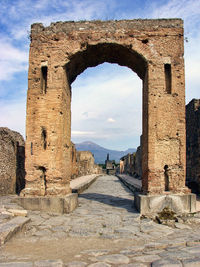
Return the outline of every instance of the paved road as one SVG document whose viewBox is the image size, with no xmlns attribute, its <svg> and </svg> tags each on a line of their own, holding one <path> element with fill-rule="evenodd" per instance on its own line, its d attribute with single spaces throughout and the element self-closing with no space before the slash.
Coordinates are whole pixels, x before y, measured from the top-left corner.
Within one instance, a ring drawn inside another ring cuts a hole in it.
<svg viewBox="0 0 200 267">
<path fill-rule="evenodd" d="M 139 214 L 133 206 L 133 194 L 114 176 L 101 176 L 79 197 L 79 206 L 72 214 L 59 215 L 36 212 L 28 212 L 32 222 L 28 224 L 26 232 L 19 235 L 7 243 L 0 251 L 0 266 L 9 266 L 2 263 L 5 262 L 14 262 L 12 266 L 17 266 L 15 262 L 21 262 L 19 266 L 89 266 L 93 267 L 104 266 L 155 266 L 200 266 L 200 214 L 197 214 L 186 221 L 186 224 L 183 220 L 176 224 L 176 228 L 160 225 L 149 219 L 141 218 Z"/>
</svg>

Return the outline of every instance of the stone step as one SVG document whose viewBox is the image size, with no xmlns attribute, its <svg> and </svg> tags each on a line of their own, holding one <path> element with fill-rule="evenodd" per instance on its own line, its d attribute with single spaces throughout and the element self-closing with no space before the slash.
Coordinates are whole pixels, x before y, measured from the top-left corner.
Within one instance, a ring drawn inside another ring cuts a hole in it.
<svg viewBox="0 0 200 267">
<path fill-rule="evenodd" d="M 28 223 L 30 220 L 31 219 L 26 217 L 20 216 L 16 217 L 14 217 L 14 218 L 4 223 L 0 224 L 0 245 L 2 245 L 10 239 L 17 233 L 22 230 L 26 223 Z"/>
</svg>

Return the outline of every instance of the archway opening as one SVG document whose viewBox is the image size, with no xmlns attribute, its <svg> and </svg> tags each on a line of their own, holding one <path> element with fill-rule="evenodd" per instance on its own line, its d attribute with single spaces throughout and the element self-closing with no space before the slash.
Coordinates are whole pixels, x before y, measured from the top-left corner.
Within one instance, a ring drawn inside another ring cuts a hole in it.
<svg viewBox="0 0 200 267">
<path fill-rule="evenodd" d="M 79 75 L 76 80 L 72 83 L 72 139 L 73 143 L 80 143 L 84 141 L 91 141 L 109 149 L 118 150 L 126 150 L 129 148 L 137 148 L 140 142 L 140 136 L 142 132 L 142 81 L 133 71 L 126 67 L 122 67 L 116 64 L 103 63 L 93 68 L 89 68 Z"/>
<path fill-rule="evenodd" d="M 126 130 L 130 132 L 134 135 L 133 131 L 137 132 L 137 143 L 132 141 L 132 145 L 127 145 L 126 149 L 135 146 L 136 149 L 140 145 L 139 138 L 141 134 L 141 118 L 142 94 L 144 96 L 144 89 L 146 85 L 146 81 L 145 77 L 146 73 L 146 62 L 144 58 L 133 50 L 131 46 L 123 46 L 118 44 L 102 43 L 104 44 L 92 45 L 82 44 L 81 46 L 82 50 L 71 56 L 69 61 L 66 65 L 67 80 L 70 87 L 73 82 L 77 83 L 76 78 L 82 73 L 92 72 L 93 68 L 90 67 L 104 68 L 108 69 L 107 75 L 110 71 L 108 65 L 116 68 L 116 65 L 123 73 L 125 68 L 128 71 L 130 76 L 132 75 L 133 79 L 138 79 L 136 83 L 140 84 L 139 102 L 137 97 L 133 96 L 139 93 L 133 90 L 135 82 L 129 78 L 129 82 L 133 84 L 127 88 L 127 85 L 125 81 L 121 83 L 122 88 L 117 87 L 122 99 L 119 97 L 117 101 L 125 107 L 123 113 L 125 114 L 123 123 L 125 124 L 125 117 L 129 118 L 129 122 L 130 126 Z M 92 90 L 90 86 L 101 87 L 105 80 L 101 77 L 99 84 L 93 80 L 89 87 L 90 92 L 86 92 L 86 97 L 84 96 L 80 101 L 81 105 L 79 106 L 78 112 L 73 112 L 73 107 L 74 103 L 72 100 L 72 142 L 74 135 L 85 135 L 86 141 L 91 141 L 91 135 L 95 135 L 97 131 L 94 131 L 94 125 L 90 125 L 90 130 L 85 129 L 87 121 L 94 122 L 95 116 L 95 112 L 91 107 L 80 110 L 82 109 L 79 107 L 85 102 L 94 105 L 95 100 L 91 100 L 91 96 L 96 90 Z M 106 100 L 109 100 L 114 111 L 118 108 L 113 105 L 115 101 L 115 94 L 112 96 L 108 96 L 109 90 L 107 89 L 104 95 L 100 89 L 99 94 L 101 95 L 95 97 L 101 103 L 100 99 L 104 98 L 104 105 Z M 116 110 L 114 116 L 112 111 L 109 115 L 102 114 L 98 114 L 99 119 L 107 123 L 113 124 L 118 121 L 115 119 L 123 116 L 117 116 Z M 78 113 L 79 117 L 85 117 L 84 120 L 85 125 L 82 129 L 78 129 L 74 119 L 73 115 Z M 108 130 L 114 131 L 121 130 L 120 127 L 112 127 Z M 132 89 L 128 100 L 125 89 L 126 90 Z M 118 69 L 118 76 L 122 74 Z M 121 144 L 125 149 L 126 144 Z M 102 133 L 98 133 L 102 136 L 106 132 Z M 134 117 L 135 119 L 135 130 L 134 127 Z M 141 84 L 141 79 L 143 82 L 143 87 Z M 118 83 L 121 78 L 118 77 Z M 74 94 L 74 90 L 72 90 L 72 95 Z M 140 118 L 136 116 L 137 112 Z M 112 149 L 115 147 L 108 146 Z M 105 64 L 107 63 L 115 63 L 113 64 Z M 94 79 L 96 75 L 92 75 Z M 86 87 L 85 83 L 82 87 Z M 133 109 L 135 105 L 137 109 Z M 126 99 L 123 100 L 124 95 Z M 122 66 L 124 67 L 119 67 L 118 65 Z M 132 103 L 130 102 L 132 97 Z M 134 100 L 136 101 L 134 105 Z M 143 90 L 141 90 L 142 86 Z M 103 106 L 102 102 L 101 106 Z M 118 109 L 122 108 L 122 106 Z M 143 116 L 144 118 L 144 111 Z"/>
</svg>

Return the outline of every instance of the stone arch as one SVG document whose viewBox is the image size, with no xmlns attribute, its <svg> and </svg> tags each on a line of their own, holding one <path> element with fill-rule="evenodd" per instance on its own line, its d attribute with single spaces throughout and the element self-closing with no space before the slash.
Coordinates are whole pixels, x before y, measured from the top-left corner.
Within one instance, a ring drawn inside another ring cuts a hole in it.
<svg viewBox="0 0 200 267">
<path fill-rule="evenodd" d="M 69 61 L 66 65 L 66 71 L 68 76 L 68 80 L 70 84 L 75 80 L 77 76 L 83 72 L 86 68 L 90 67 L 94 67 L 105 62 L 112 63 L 116 63 L 121 66 L 126 66 L 133 70 L 142 80 L 144 79 L 147 67 L 147 61 L 144 56 L 138 53 L 132 49 L 132 46 L 127 47 L 117 43 L 100 43 L 95 45 L 87 45 L 85 49 L 74 54 L 70 56 Z"/>
<path fill-rule="evenodd" d="M 142 147 L 143 151 L 142 164 L 142 189 L 144 194 L 162 194 L 165 190 L 165 173 L 164 166 L 168 166 L 171 171 L 169 185 L 169 192 L 187 192 L 185 185 L 185 114 L 184 81 L 183 38 L 183 22 L 179 19 L 168 20 L 146 20 L 112 21 L 101 22 L 97 21 L 83 22 L 64 22 L 52 23 L 49 27 L 45 27 L 41 24 L 33 24 L 31 30 L 31 39 L 29 69 L 29 86 L 27 98 L 26 145 L 26 187 L 23 194 L 38 195 L 43 195 L 44 190 L 39 186 L 41 178 L 41 169 L 45 171 L 45 194 L 50 195 L 65 194 L 70 193 L 69 183 L 71 172 L 70 166 L 71 138 L 71 84 L 78 74 L 88 67 L 97 65 L 104 62 L 116 63 L 127 66 L 137 73 L 143 81 L 143 127 Z"/>
</svg>

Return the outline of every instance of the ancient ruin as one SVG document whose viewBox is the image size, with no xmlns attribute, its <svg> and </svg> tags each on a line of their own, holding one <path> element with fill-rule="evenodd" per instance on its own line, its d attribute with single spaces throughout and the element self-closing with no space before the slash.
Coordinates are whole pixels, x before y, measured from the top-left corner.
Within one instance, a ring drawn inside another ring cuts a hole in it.
<svg viewBox="0 0 200 267">
<path fill-rule="evenodd" d="M 102 170 L 96 163 L 95 165 L 95 161 L 94 157 L 90 151 L 75 151 L 73 155 L 74 159 L 72 159 L 73 164 L 72 165 L 73 167 L 71 179 L 74 179 L 78 177 L 93 174 L 99 174 L 103 171 Z"/>
<path fill-rule="evenodd" d="M 185 95 L 183 47 L 183 21 L 179 19 L 160 19 L 156 20 L 89 21 L 79 22 L 56 22 L 45 28 L 41 23 L 32 24 L 30 37 L 31 41 L 30 48 L 27 103 L 26 142 L 26 187 L 22 194 L 27 195 L 65 195 L 71 192 L 69 184 L 72 175 L 71 130 L 71 84 L 79 74 L 89 67 L 93 67 L 105 62 L 114 63 L 131 68 L 143 80 L 143 115 L 142 138 L 142 193 L 148 195 L 171 193 L 188 193 L 189 191 L 185 184 L 186 161 L 185 156 L 186 149 L 185 140 Z"/>
<path fill-rule="evenodd" d="M 200 153 L 199 155 L 200 147 L 200 99 L 193 99 L 187 104 L 186 109 L 186 134 L 187 154 L 186 152 L 187 158 L 187 169 L 186 176 L 188 184 L 196 193 L 200 193 Z"/>
<path fill-rule="evenodd" d="M 128 154 L 124 156 L 120 159 L 120 174 L 127 174 L 134 177 L 142 179 L 141 178 L 141 168 L 140 164 L 141 162 L 139 161 L 138 154 L 134 153 Z M 140 152 L 140 149 L 138 149 L 138 152 Z"/>
<path fill-rule="evenodd" d="M 23 138 L 20 134 L 5 127 L 0 127 L 0 159 L 1 157 L 0 164 L 0 195 L 13 194 L 20 193 L 21 189 L 25 188 L 25 170 L 24 166 L 25 158 L 25 143 Z"/>
<path fill-rule="evenodd" d="M 115 175 L 116 171 L 115 161 L 114 160 L 110 160 L 109 158 L 109 154 L 107 154 L 107 159 L 105 161 L 105 173 L 109 175 Z"/>
<path fill-rule="evenodd" d="M 138 146 L 136 152 L 131 154 L 130 153 L 124 156 L 120 159 L 120 171 L 119 169 L 120 174 L 124 174 L 122 173 L 128 174 L 137 178 L 141 179 L 142 175 L 142 139 L 142 135 L 140 138 L 140 146 Z"/>
</svg>

